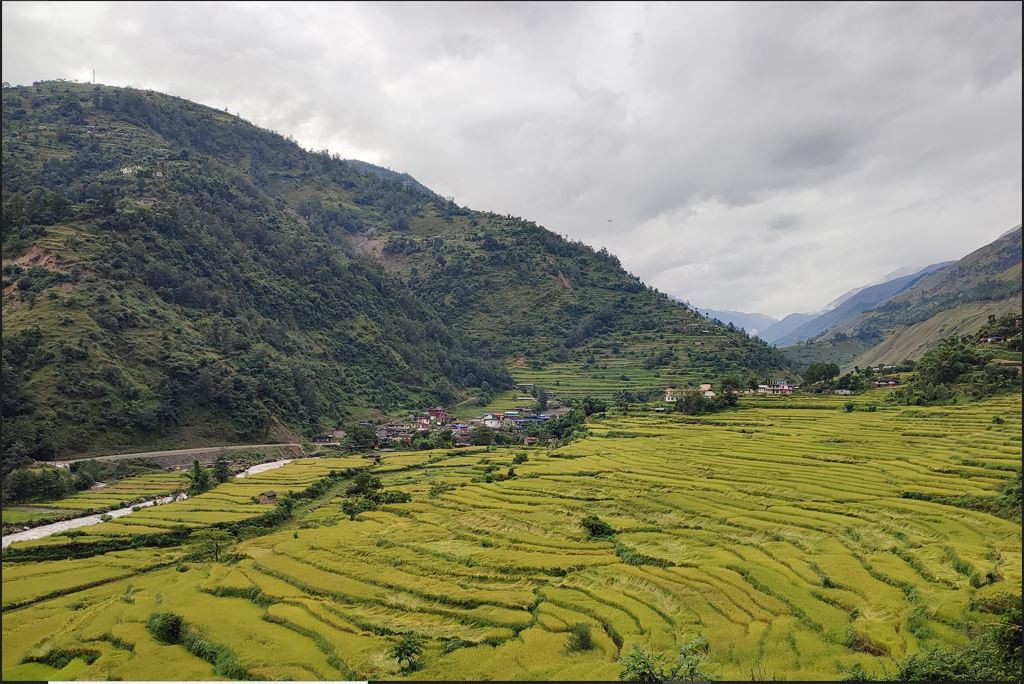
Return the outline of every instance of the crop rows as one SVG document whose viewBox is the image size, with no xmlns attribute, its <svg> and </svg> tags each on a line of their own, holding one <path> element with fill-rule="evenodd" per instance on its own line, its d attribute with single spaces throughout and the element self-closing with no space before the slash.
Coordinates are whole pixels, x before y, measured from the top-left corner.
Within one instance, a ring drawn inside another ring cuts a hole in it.
<svg viewBox="0 0 1024 684">
<path fill-rule="evenodd" d="M 378 470 L 385 489 L 409 492 L 410 503 L 390 504 L 352 520 L 341 512 L 342 494 L 327 495 L 285 528 L 238 543 L 233 563 L 196 563 L 164 568 L 174 550 L 139 550 L 141 569 L 127 578 L 110 558 L 4 565 L 5 603 L 9 584 L 21 601 L 39 599 L 4 615 L 5 677 L 30 675 L 148 678 L 153 656 L 193 678 L 211 678 L 210 666 L 177 647 L 157 645 L 143 627 L 152 610 L 174 610 L 216 643 L 231 649 L 255 677 L 272 678 L 617 678 L 617 657 L 635 645 L 668 654 L 696 635 L 708 639 L 713 676 L 729 679 L 764 677 L 840 679 L 856 664 L 875 674 L 891 673 L 895 661 L 922 648 L 962 640 L 965 624 L 984 618 L 975 608 L 986 597 L 1021 591 L 1020 524 L 983 512 L 905 496 L 911 494 L 995 496 L 1020 466 L 1020 398 L 1011 396 L 963 406 L 912 409 L 884 406 L 847 412 L 839 399 L 815 399 L 817 408 L 795 408 L 787 400 L 750 402 L 751 408 L 700 417 L 643 413 L 611 415 L 590 425 L 591 437 L 556 449 L 528 449 L 526 463 L 513 463 L 514 449 L 386 454 Z M 326 462 L 309 461 L 270 472 L 268 480 L 230 483 L 189 502 L 161 507 L 141 525 L 165 525 L 193 514 L 241 515 L 256 506 L 247 500 L 256 490 L 308 483 Z M 53 648 L 95 648 L 101 655 L 88 667 L 75 660 L 67 671 L 39 670 L 39 663 L 16 664 Z M 404 674 L 386 652 L 398 635 L 411 632 L 428 639 L 419 670 Z M 46 599 L 45 572 L 52 566 L 56 587 L 66 587 L 77 563 L 101 584 Z M 568 629 L 578 623 L 591 625 L 593 650 L 567 653 Z M 579 520 L 595 514 L 615 528 L 612 538 L 589 539 Z M 485 473 L 504 474 L 512 466 L 516 477 L 487 482 Z M 130 652 L 99 636 L 134 645 Z"/>
</svg>

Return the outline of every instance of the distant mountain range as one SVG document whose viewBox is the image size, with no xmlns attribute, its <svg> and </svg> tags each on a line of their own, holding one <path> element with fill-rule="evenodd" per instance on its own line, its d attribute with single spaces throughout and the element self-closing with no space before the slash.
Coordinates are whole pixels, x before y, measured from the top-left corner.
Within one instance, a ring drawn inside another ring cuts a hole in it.
<svg viewBox="0 0 1024 684">
<path fill-rule="evenodd" d="M 873 288 L 867 288 L 835 310 L 851 305 L 848 314 L 856 310 L 860 295 L 888 285 L 890 290 L 904 280 L 903 286 L 871 306 L 850 315 L 841 316 L 814 339 L 785 349 L 788 356 L 800 366 L 817 360 L 829 360 L 846 366 L 857 365 L 865 366 L 917 358 L 946 337 L 972 333 L 981 327 L 989 316 L 1021 311 L 1021 227 L 1017 226 L 996 240 L 957 261 L 933 266 Z"/>
<path fill-rule="evenodd" d="M 953 262 L 944 262 L 921 269 L 913 267 L 900 269 L 885 276 L 879 280 L 850 290 L 835 299 L 818 312 L 810 313 L 792 313 L 780 320 L 764 314 L 700 308 L 695 309 L 710 318 L 744 329 L 748 334 L 757 336 L 771 344 L 782 346 L 793 344 L 809 339 L 842 322 L 848 320 L 905 288 L 916 277 Z"/>
<path fill-rule="evenodd" d="M 797 365 L 822 360 L 864 365 L 915 358 L 945 336 L 976 330 L 989 314 L 1020 310 L 1021 226 L 1016 226 L 990 244 L 957 261 L 946 261 L 923 267 L 907 267 L 888 274 L 878 281 L 849 290 L 817 313 L 792 313 L 779 320 L 757 313 L 696 308 L 710 318 L 735 325 L 773 345 L 786 348 L 787 354 Z"/>
<path fill-rule="evenodd" d="M 908 289 L 921 278 L 953 262 L 945 262 L 928 266 L 916 272 L 853 291 L 838 300 L 838 305 L 814 317 L 792 330 L 770 341 L 779 346 L 786 346 L 812 338 L 834 327 L 843 325 L 853 320 L 860 314 L 879 305 L 895 295 Z"/>
<path fill-rule="evenodd" d="M 762 314 L 697 308 L 696 310 L 710 318 L 719 320 L 726 324 L 731 323 L 735 326 L 744 329 L 749 335 L 757 335 L 765 339 L 761 334 L 762 331 L 769 328 L 779 322 L 775 318 Z"/>
</svg>

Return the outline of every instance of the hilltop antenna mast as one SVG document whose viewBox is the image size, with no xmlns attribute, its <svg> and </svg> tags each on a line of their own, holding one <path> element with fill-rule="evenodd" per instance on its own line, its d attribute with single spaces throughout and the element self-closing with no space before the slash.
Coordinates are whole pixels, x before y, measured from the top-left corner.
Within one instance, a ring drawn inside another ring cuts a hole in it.
<svg viewBox="0 0 1024 684">
<path fill-rule="evenodd" d="M 96 82 L 95 77 L 95 69 L 93 69 L 92 72 L 92 82 L 94 86 Z"/>
</svg>

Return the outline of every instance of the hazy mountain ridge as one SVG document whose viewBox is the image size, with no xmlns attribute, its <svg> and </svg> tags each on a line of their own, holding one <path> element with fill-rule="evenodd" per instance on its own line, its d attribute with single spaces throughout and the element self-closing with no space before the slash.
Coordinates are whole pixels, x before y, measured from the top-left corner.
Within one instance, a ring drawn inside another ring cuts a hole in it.
<svg viewBox="0 0 1024 684">
<path fill-rule="evenodd" d="M 922 277 L 944 266 L 947 262 L 928 266 L 912 274 L 899 277 L 875 285 L 867 286 L 847 295 L 835 308 L 827 310 L 802 324 L 788 333 L 771 341 L 778 346 L 787 346 L 819 335 L 835 327 L 842 326 L 851 321 L 864 311 L 874 308 L 895 295 L 909 288 Z"/>
<path fill-rule="evenodd" d="M 972 333 L 982 326 L 989 315 L 1021 312 L 1021 229 L 1019 225 L 997 239 L 960 259 L 919 275 L 909 285 L 874 307 L 830 328 L 817 340 L 789 347 L 784 351 L 797 362 L 826 359 L 845 365 L 865 365 L 897 362 L 907 358 L 917 358 L 946 337 Z"/>
<path fill-rule="evenodd" d="M 748 334 L 762 337 L 761 332 L 778 322 L 775 318 L 763 314 L 698 308 L 696 310 L 712 319 L 716 319 L 726 323 L 731 323 L 736 327 L 744 329 Z"/>
</svg>

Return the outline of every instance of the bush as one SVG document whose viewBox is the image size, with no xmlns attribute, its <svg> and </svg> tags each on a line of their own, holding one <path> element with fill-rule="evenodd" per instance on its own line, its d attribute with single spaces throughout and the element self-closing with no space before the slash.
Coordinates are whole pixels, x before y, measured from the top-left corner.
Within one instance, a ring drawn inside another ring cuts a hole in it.
<svg viewBox="0 0 1024 684">
<path fill-rule="evenodd" d="M 623 668 L 620 674 L 620 679 L 630 681 L 660 682 L 665 681 L 706 681 L 711 679 L 701 667 L 707 658 L 708 647 L 706 642 L 699 638 L 690 641 L 681 648 L 677 657 L 672 662 L 665 662 L 664 656 L 657 656 L 635 644 L 631 651 L 619 660 Z"/>
<path fill-rule="evenodd" d="M 583 623 L 574 624 L 570 629 L 570 633 L 566 651 L 571 652 L 588 651 L 594 649 L 594 644 L 590 625 Z"/>
<path fill-rule="evenodd" d="M 159 641 L 169 644 L 176 644 L 180 641 L 183 618 L 179 615 L 168 612 L 152 613 L 146 625 L 148 631 Z"/>
<path fill-rule="evenodd" d="M 605 538 L 614 535 L 615 531 L 610 525 L 594 515 L 589 515 L 581 520 L 581 525 L 587 532 L 590 537 L 595 538 Z"/>
</svg>

